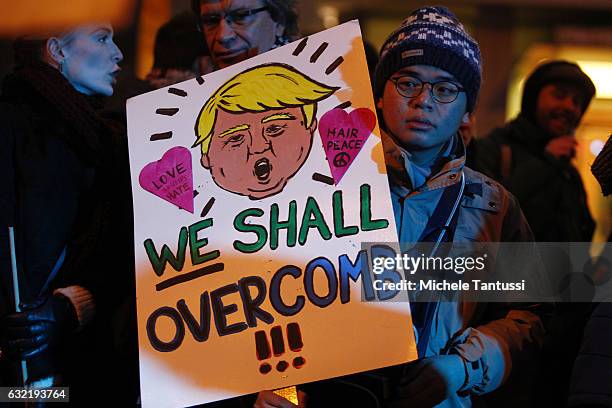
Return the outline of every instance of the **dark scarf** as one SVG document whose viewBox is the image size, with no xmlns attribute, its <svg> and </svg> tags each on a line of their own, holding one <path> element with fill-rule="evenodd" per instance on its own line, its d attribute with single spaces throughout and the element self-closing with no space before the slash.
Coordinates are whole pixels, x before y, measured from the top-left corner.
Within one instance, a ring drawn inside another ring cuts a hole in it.
<svg viewBox="0 0 612 408">
<path fill-rule="evenodd" d="M 61 138 L 74 152 L 85 167 L 94 169 L 92 183 L 81 200 L 75 229 L 69 241 L 69 248 L 55 285 L 62 286 L 77 280 L 87 288 L 100 288 L 99 275 L 89 272 L 102 264 L 96 260 L 103 248 L 110 248 L 109 242 L 122 241 L 119 257 L 130 260 L 131 250 L 131 196 L 126 138 L 122 127 L 99 116 L 95 109 L 101 106 L 102 98 L 86 96 L 75 90 L 59 71 L 43 63 L 36 63 L 20 68 L 6 78 L 3 84 L 2 99 L 24 112 L 34 140 L 38 137 L 47 137 Z M 117 235 L 113 235 L 113 231 L 120 231 Z"/>
<path fill-rule="evenodd" d="M 78 92 L 58 70 L 41 61 L 18 68 L 13 74 L 8 75 L 3 84 L 3 97 L 13 101 L 22 101 L 29 105 L 42 107 L 46 114 L 50 116 L 57 114 L 74 132 L 61 132 L 58 136 L 62 137 L 77 153 L 82 160 L 97 167 L 103 164 L 108 156 L 109 134 L 113 132 L 110 125 L 96 113 L 96 109 L 100 109 L 103 101 L 100 97 L 87 96 Z"/>
</svg>

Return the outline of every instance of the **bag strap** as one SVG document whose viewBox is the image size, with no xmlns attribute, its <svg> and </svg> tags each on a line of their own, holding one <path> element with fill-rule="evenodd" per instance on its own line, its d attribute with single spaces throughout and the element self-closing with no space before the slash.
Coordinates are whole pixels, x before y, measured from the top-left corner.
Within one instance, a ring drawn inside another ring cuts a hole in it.
<svg viewBox="0 0 612 408">
<path fill-rule="evenodd" d="M 401 364 L 321 382 L 307 385 L 307 387 L 315 387 L 311 391 L 316 394 L 324 393 L 328 389 L 322 388 L 327 384 L 332 384 L 334 391 L 333 400 L 335 401 L 345 395 L 351 395 L 351 407 L 357 407 L 380 408 L 385 400 L 391 396 L 406 365 Z M 457 223 L 459 206 L 466 187 L 464 174 L 462 172 L 460 182 L 445 188 L 438 203 L 418 242 L 437 243 L 429 255 L 432 256 L 437 253 L 440 242 L 452 242 Z M 417 347 L 419 357 L 423 357 L 426 350 L 434 314 L 437 306 L 437 300 L 429 302 L 410 303 L 413 322 L 419 332 Z M 414 321 L 417 315 L 422 317 L 422 324 Z M 333 403 L 328 406 L 340 406 L 340 403 Z M 342 399 L 342 404 L 346 405 L 346 401 Z M 419 251 L 418 245 L 414 249 Z M 353 401 L 359 401 L 358 405 Z M 326 400 L 330 399 L 326 395 Z"/>
<path fill-rule="evenodd" d="M 460 203 L 465 190 L 465 176 L 462 171 L 460 182 L 454 184 L 444 190 L 436 207 L 419 239 L 419 243 L 430 243 L 435 242 L 434 247 L 429 254 L 430 257 L 435 255 L 438 251 L 439 247 L 442 242 L 452 242 L 457 224 Z M 413 323 L 417 330 L 418 337 L 417 344 L 418 357 L 424 357 L 427 349 L 434 315 L 438 304 L 438 299 L 430 301 L 418 302 L 411 302 L 410 304 Z"/>
</svg>

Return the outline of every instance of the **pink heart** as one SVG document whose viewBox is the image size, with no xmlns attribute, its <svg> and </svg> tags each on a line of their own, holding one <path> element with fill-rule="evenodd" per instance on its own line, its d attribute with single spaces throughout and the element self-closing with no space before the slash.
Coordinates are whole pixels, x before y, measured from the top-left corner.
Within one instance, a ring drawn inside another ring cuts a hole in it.
<svg viewBox="0 0 612 408">
<path fill-rule="evenodd" d="M 376 124 L 376 116 L 369 108 L 358 108 L 348 113 L 342 109 L 336 108 L 324 114 L 318 127 L 327 159 L 335 184 L 338 185 L 340 181 L 365 144 Z"/>
<path fill-rule="evenodd" d="M 165 153 L 160 160 L 147 164 L 141 171 L 139 177 L 139 182 L 142 188 L 167 201 L 175 205 L 192 213 L 194 212 L 193 180 L 192 171 L 192 160 L 190 152 L 187 148 L 178 146 L 170 149 Z"/>
</svg>

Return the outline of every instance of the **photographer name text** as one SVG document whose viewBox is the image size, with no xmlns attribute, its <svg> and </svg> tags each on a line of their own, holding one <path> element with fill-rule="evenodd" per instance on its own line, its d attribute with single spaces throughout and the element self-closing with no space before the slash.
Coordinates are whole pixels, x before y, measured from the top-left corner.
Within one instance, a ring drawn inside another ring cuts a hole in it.
<svg viewBox="0 0 612 408">
<path fill-rule="evenodd" d="M 507 282 L 495 281 L 491 282 L 475 279 L 468 281 L 459 280 L 457 281 L 450 281 L 445 279 L 440 281 L 432 279 L 430 280 L 420 280 L 416 281 L 406 280 L 401 280 L 397 282 L 393 282 L 382 280 L 375 280 L 372 282 L 375 290 L 382 291 L 477 291 L 525 291 L 525 280 L 514 282 Z"/>
</svg>

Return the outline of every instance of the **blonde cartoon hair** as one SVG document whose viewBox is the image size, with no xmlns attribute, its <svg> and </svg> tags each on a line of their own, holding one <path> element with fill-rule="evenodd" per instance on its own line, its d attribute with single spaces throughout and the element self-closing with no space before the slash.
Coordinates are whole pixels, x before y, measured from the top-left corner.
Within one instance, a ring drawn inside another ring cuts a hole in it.
<svg viewBox="0 0 612 408">
<path fill-rule="evenodd" d="M 201 109 L 196 122 L 195 129 L 197 139 L 193 146 L 201 145 L 202 155 L 207 153 L 214 130 L 218 109 L 222 109 L 229 113 L 260 112 L 291 107 L 300 107 L 304 117 L 304 125 L 307 130 L 311 126 L 316 115 L 317 102 L 327 98 L 339 88 L 327 86 L 312 79 L 288 65 L 275 63 L 256 66 L 238 74 L 221 86 L 208 100 Z"/>
</svg>

